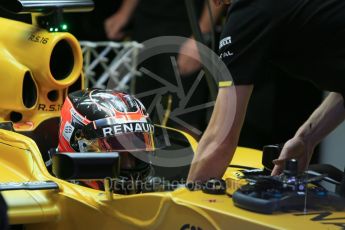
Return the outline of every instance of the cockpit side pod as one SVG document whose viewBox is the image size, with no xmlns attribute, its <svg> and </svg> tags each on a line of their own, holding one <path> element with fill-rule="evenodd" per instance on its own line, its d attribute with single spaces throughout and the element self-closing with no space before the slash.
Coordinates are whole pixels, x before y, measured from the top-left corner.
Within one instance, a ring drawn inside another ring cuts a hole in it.
<svg viewBox="0 0 345 230">
<path fill-rule="evenodd" d="M 2 83 L 0 86 L 0 122 L 10 121 L 14 123 L 13 127 L 15 131 L 30 131 L 34 130 L 44 121 L 48 119 L 60 116 L 60 111 L 66 94 L 72 89 L 74 90 L 81 89 L 83 84 L 82 65 L 82 52 L 79 44 L 77 40 L 73 35 L 64 32 L 52 33 L 32 25 L 3 18 L 0 18 L 0 79 Z"/>
</svg>

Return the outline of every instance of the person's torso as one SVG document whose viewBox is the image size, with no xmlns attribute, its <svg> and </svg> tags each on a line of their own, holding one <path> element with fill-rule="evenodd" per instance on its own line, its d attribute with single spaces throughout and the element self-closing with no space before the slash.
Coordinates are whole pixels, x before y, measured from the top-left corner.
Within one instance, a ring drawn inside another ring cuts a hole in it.
<svg viewBox="0 0 345 230">
<path fill-rule="evenodd" d="M 263 40 L 268 39 L 270 43 L 269 48 L 265 50 L 264 56 L 272 63 L 276 64 L 286 70 L 291 74 L 297 77 L 312 81 L 321 89 L 337 91 L 345 91 L 345 67 L 345 48 L 345 0 L 238 0 L 234 0 L 232 8 L 229 15 L 231 20 L 231 13 L 246 9 L 246 15 L 250 12 L 260 11 L 261 15 L 269 19 L 267 25 L 263 26 L 254 39 Z M 242 50 L 237 50 L 237 53 L 242 52 Z M 229 36 L 225 32 L 224 36 Z M 264 32 L 265 29 L 270 32 Z"/>
</svg>

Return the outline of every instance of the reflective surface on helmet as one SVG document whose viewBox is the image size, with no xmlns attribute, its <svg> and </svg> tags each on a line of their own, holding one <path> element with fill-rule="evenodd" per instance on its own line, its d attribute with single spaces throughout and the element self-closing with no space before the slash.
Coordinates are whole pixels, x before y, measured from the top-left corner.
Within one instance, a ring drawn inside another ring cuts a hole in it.
<svg viewBox="0 0 345 230">
<path fill-rule="evenodd" d="M 139 105 L 138 105 L 133 97 L 129 95 L 118 94 L 118 95 L 113 94 L 109 93 L 103 93 L 97 92 L 99 93 L 90 93 L 90 99 L 92 102 L 97 104 L 101 106 L 106 109 L 113 108 L 117 111 L 120 112 L 137 112 L 139 109 Z M 120 99 L 120 95 L 122 96 Z"/>
<path fill-rule="evenodd" d="M 108 89 L 85 89 L 87 90 L 79 91 L 69 94 L 69 98 L 70 98 L 74 108 L 80 113 L 84 115 L 87 119 L 91 120 L 95 120 L 102 119 L 108 117 L 122 117 L 130 119 L 135 119 L 141 116 L 147 116 L 145 109 L 141 102 L 136 98 L 132 96 L 125 93 Z"/>
<path fill-rule="evenodd" d="M 146 151 L 150 152 L 155 150 L 155 145 L 154 138 L 152 133 L 141 133 L 137 132 L 135 133 L 126 133 L 121 135 L 104 137 L 102 138 L 98 138 L 90 140 L 84 139 L 79 140 L 78 143 L 80 151 L 85 152 L 101 152 L 120 151 L 118 152 L 125 151 L 133 152 L 140 151 Z"/>
</svg>

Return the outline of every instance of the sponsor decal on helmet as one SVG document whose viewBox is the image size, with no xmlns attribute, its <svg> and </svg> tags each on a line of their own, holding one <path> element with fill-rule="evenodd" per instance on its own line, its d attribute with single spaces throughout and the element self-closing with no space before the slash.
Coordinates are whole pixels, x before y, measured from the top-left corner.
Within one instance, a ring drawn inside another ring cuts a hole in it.
<svg viewBox="0 0 345 230">
<path fill-rule="evenodd" d="M 65 124 L 63 132 L 63 135 L 66 140 L 70 141 L 72 134 L 74 130 L 74 127 L 67 121 Z"/>
<path fill-rule="evenodd" d="M 120 134 L 137 132 L 141 132 L 154 133 L 154 125 L 148 123 L 138 122 L 133 122 L 135 123 L 130 123 L 118 124 L 107 127 L 102 128 L 104 138 L 105 137 L 112 136 Z"/>
<path fill-rule="evenodd" d="M 87 122 L 86 122 L 84 117 L 83 117 L 72 107 L 70 110 L 70 112 L 73 118 L 74 118 L 83 124 L 87 124 Z"/>
</svg>

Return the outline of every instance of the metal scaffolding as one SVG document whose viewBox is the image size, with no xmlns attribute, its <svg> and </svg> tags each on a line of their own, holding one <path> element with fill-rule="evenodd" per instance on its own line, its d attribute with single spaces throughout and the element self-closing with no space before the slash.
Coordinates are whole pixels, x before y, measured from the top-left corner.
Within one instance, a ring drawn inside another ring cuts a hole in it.
<svg viewBox="0 0 345 230">
<path fill-rule="evenodd" d="M 136 42 L 99 42 L 81 41 L 80 43 L 82 50 L 84 61 L 85 87 L 105 88 L 109 88 L 127 92 L 132 92 L 131 85 L 135 77 L 140 75 L 140 73 L 137 69 L 137 57 L 139 52 L 143 47 L 143 45 Z"/>
</svg>

